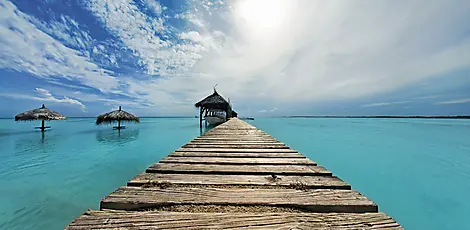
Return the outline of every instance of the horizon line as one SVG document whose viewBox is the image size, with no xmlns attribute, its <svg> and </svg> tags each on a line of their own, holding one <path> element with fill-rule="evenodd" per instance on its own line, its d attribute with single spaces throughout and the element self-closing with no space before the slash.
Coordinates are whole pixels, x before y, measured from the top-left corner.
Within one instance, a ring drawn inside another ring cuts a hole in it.
<svg viewBox="0 0 470 230">
<path fill-rule="evenodd" d="M 268 116 L 258 116 L 261 118 L 465 118 L 470 119 L 470 113 L 465 115 L 290 115 Z M 193 116 L 142 116 L 138 118 L 198 118 L 200 117 L 195 115 Z M 97 118 L 94 116 L 70 116 L 69 118 Z M 14 117 L 0 117 L 0 119 L 14 119 Z M 251 118 L 255 116 L 253 116 L 238 117 L 241 118 Z"/>
</svg>

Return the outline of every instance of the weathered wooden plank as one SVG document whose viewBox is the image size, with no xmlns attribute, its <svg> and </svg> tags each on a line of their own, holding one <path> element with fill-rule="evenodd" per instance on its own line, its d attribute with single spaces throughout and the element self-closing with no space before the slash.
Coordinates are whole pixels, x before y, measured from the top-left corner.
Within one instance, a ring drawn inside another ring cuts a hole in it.
<svg viewBox="0 0 470 230">
<path fill-rule="evenodd" d="M 139 210 L 159 207 L 163 206 L 182 205 L 230 205 L 241 206 L 260 205 L 284 207 L 288 207 L 317 212 L 354 212 L 358 213 L 367 212 L 378 212 L 377 205 L 356 191 L 350 190 L 315 189 L 309 190 L 283 189 L 259 189 L 223 188 L 197 188 L 175 187 L 162 188 L 152 187 L 130 187 L 126 186 L 120 188 L 106 197 L 101 202 L 101 209 L 130 210 Z"/>
<path fill-rule="evenodd" d="M 228 141 L 208 140 L 198 140 L 196 139 L 189 142 L 187 143 L 190 144 L 206 145 L 221 144 L 240 145 L 276 145 L 287 146 L 283 143 L 279 142 L 273 142 L 253 141 Z"/>
<path fill-rule="evenodd" d="M 203 137 L 228 137 L 226 136 L 233 137 L 251 137 L 251 138 L 255 137 L 260 138 L 273 138 L 273 137 L 267 134 L 255 134 L 237 133 L 207 133 L 205 134 L 200 136 Z"/>
<path fill-rule="evenodd" d="M 231 133 L 223 134 L 212 133 L 208 133 L 200 136 L 201 137 L 242 137 L 259 138 L 273 138 L 272 136 L 265 134 L 234 134 L 236 133 L 229 134 Z"/>
<path fill-rule="evenodd" d="M 289 149 L 289 147 L 288 146 L 280 145 L 272 145 L 268 144 L 260 145 L 238 144 L 218 144 L 216 143 L 208 144 L 188 143 L 183 146 L 183 148 L 215 148 L 236 149 Z"/>
<path fill-rule="evenodd" d="M 270 136 L 270 135 L 262 131 L 226 131 L 217 130 L 213 131 L 210 131 L 205 133 L 204 136 L 207 135 L 244 135 L 257 135 L 266 136 Z"/>
<path fill-rule="evenodd" d="M 217 128 L 209 131 L 209 132 L 214 130 L 221 131 L 263 131 L 259 129 L 254 127 L 224 127 L 218 126 Z"/>
<path fill-rule="evenodd" d="M 233 158 L 238 157 L 242 157 L 247 158 L 245 157 L 256 158 L 304 158 L 306 157 L 299 153 L 234 153 L 212 152 L 174 152 L 169 155 L 169 156 L 174 157 L 228 157 Z"/>
<path fill-rule="evenodd" d="M 261 133 L 265 133 L 264 131 L 259 129 L 253 128 L 248 128 L 250 129 L 244 128 L 243 129 L 237 128 L 231 128 L 217 127 L 215 128 L 210 130 L 205 133 L 218 132 L 250 132 L 254 133 L 258 132 Z"/>
<path fill-rule="evenodd" d="M 154 172 L 159 173 L 186 173 L 209 174 L 227 174 L 250 175 L 320 175 L 330 176 L 333 174 L 321 166 L 303 165 L 222 165 L 200 164 L 189 164 L 167 163 L 158 163 L 149 167 L 146 172 L 150 173 Z"/>
<path fill-rule="evenodd" d="M 193 140 L 196 141 L 209 141 L 207 142 L 214 141 L 236 141 L 243 142 L 241 141 L 254 142 L 258 142 L 267 143 L 265 142 L 272 143 L 280 143 L 278 140 L 274 139 L 269 139 L 245 138 L 240 138 L 222 137 L 209 138 L 207 137 L 199 137 Z"/>
<path fill-rule="evenodd" d="M 263 136 L 265 137 L 260 136 L 244 135 L 208 135 L 206 136 L 200 136 L 196 139 L 216 140 L 223 139 L 247 140 L 264 141 L 274 141 L 279 142 L 279 140 L 269 136 Z"/>
<path fill-rule="evenodd" d="M 232 135 L 228 134 L 222 135 L 223 134 L 220 134 L 216 135 L 202 135 L 197 138 L 242 138 L 259 139 L 264 139 L 271 140 L 275 139 L 274 137 L 267 135 Z"/>
<path fill-rule="evenodd" d="M 383 213 L 290 213 L 286 212 L 280 213 L 205 213 L 172 212 L 159 212 L 153 211 L 135 212 L 113 211 L 87 211 L 67 226 L 65 230 L 100 229 L 106 230 L 115 229 L 224 229 L 228 228 L 233 229 L 328 229 L 371 229 L 394 230 L 402 230 L 403 228 L 390 217 Z"/>
<path fill-rule="evenodd" d="M 97 212 L 87 212 L 69 225 L 67 229 L 153 229 L 157 228 L 172 229 L 230 228 L 239 229 L 339 229 L 402 229 L 394 220 L 382 213 L 370 213 L 358 214 L 364 212 L 377 212 L 377 205 L 356 191 L 351 191 L 350 185 L 336 177 L 301 154 L 291 149 L 268 134 L 245 122 L 235 118 L 209 131 L 188 143 L 181 148 L 130 181 L 127 187 L 122 187 L 101 201 L 101 209 L 138 210 L 140 212 Z M 306 211 L 316 213 L 287 213 Z M 153 208 L 153 212 L 141 211 Z M 165 211 L 179 211 L 170 213 Z"/>
<path fill-rule="evenodd" d="M 333 176 L 289 176 L 289 175 L 273 177 L 269 175 L 229 175 L 207 174 L 170 174 L 148 173 L 142 173 L 137 176 L 128 182 L 128 186 L 138 186 L 167 183 L 181 185 L 199 185 L 234 186 L 280 186 L 293 188 L 298 187 L 313 189 L 351 189 L 350 185 L 338 178 Z"/>
<path fill-rule="evenodd" d="M 261 130 L 237 130 L 231 129 L 233 130 L 225 130 L 217 129 L 218 128 L 205 132 L 204 135 L 209 134 L 217 133 L 224 134 L 249 134 L 260 135 L 258 134 L 264 135 L 268 135 L 267 133 Z"/>
<path fill-rule="evenodd" d="M 176 157 L 168 156 L 160 161 L 160 163 L 174 163 L 197 164 L 229 164 L 252 165 L 316 165 L 316 163 L 307 158 L 245 158 L 239 157 L 235 158 L 221 157 L 203 157 L 205 158 L 197 157 Z"/>
<path fill-rule="evenodd" d="M 215 148 L 180 148 L 175 151 L 177 152 L 215 152 L 236 153 L 269 153 L 267 152 L 274 153 L 297 153 L 297 151 L 290 149 L 239 149 L 231 148 L 233 149 Z"/>
</svg>

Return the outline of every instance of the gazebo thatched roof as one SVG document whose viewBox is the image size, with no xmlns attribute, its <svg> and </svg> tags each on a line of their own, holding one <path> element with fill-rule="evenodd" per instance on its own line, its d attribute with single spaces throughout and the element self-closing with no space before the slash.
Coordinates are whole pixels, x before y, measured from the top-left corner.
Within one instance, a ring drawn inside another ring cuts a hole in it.
<svg viewBox="0 0 470 230">
<path fill-rule="evenodd" d="M 195 104 L 195 107 L 199 108 L 216 109 L 220 109 L 226 111 L 230 108 L 230 105 L 221 95 L 220 96 L 214 88 L 214 92 L 213 94 L 208 96 Z"/>
<path fill-rule="evenodd" d="M 125 111 L 121 110 L 121 106 L 120 105 L 119 109 L 111 112 L 100 115 L 97 117 L 96 124 L 99 125 L 105 123 L 112 123 L 116 121 L 118 121 L 123 122 L 121 121 L 130 122 L 134 122 L 139 123 L 140 119 L 136 116 Z"/>
<path fill-rule="evenodd" d="M 65 116 L 59 113 L 46 108 L 44 104 L 43 104 L 41 108 L 35 109 L 18 114 L 15 117 L 15 121 L 24 120 L 22 121 L 41 120 L 65 120 L 66 118 Z"/>
</svg>

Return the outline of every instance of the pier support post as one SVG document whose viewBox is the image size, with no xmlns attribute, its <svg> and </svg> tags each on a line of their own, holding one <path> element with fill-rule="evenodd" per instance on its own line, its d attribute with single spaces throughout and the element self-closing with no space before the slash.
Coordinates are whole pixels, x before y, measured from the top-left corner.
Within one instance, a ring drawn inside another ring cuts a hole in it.
<svg viewBox="0 0 470 230">
<path fill-rule="evenodd" d="M 203 109 L 201 106 L 200 111 L 200 127 L 202 130 L 202 121 Z"/>
</svg>

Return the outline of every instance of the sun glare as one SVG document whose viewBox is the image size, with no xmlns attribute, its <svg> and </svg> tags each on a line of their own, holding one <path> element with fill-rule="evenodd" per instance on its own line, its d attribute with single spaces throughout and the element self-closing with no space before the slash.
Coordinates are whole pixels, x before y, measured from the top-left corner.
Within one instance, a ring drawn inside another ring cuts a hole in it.
<svg viewBox="0 0 470 230">
<path fill-rule="evenodd" d="M 288 7 L 289 0 L 240 0 L 236 8 L 236 13 L 239 18 L 244 21 L 248 27 L 255 29 L 274 29 L 280 26 L 287 18 Z"/>
</svg>

